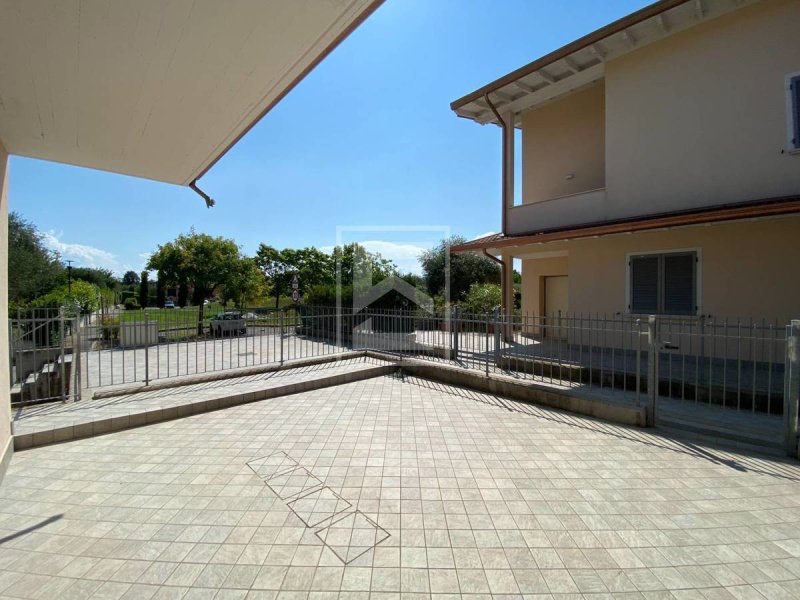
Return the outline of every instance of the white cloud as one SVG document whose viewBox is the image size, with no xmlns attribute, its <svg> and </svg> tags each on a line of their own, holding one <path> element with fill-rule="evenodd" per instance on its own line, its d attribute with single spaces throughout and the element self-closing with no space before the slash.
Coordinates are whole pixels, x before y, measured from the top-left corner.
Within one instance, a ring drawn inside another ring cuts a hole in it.
<svg viewBox="0 0 800 600">
<path fill-rule="evenodd" d="M 494 235 L 498 232 L 493 231 L 490 231 L 483 233 L 476 236 L 471 239 L 470 241 L 475 240 L 493 235 Z"/>
<path fill-rule="evenodd" d="M 63 233 L 50 230 L 40 234 L 43 242 L 49 248 L 59 253 L 63 259 L 75 261 L 77 267 L 102 268 L 109 269 L 116 274 L 120 274 L 131 268 L 128 264 L 123 264 L 116 255 L 100 248 L 83 244 L 62 242 Z"/>
</svg>

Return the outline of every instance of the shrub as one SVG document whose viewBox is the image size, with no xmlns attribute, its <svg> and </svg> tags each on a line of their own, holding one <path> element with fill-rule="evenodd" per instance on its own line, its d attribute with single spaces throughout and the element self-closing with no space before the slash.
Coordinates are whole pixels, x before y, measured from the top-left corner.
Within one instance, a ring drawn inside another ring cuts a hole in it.
<svg viewBox="0 0 800 600">
<path fill-rule="evenodd" d="M 485 314 L 493 311 L 501 305 L 501 289 L 499 285 L 495 284 L 472 284 L 467 293 L 464 300 L 460 305 L 463 311 L 467 313 L 478 314 Z"/>
<path fill-rule="evenodd" d="M 120 326 L 120 322 L 119 318 L 113 317 L 103 317 L 101 325 L 101 331 L 102 339 L 106 341 L 115 341 L 119 339 Z"/>
<path fill-rule="evenodd" d="M 137 299 L 132 297 L 130 297 L 125 300 L 124 305 L 125 310 L 137 310 L 141 308 L 141 307 Z"/>
</svg>

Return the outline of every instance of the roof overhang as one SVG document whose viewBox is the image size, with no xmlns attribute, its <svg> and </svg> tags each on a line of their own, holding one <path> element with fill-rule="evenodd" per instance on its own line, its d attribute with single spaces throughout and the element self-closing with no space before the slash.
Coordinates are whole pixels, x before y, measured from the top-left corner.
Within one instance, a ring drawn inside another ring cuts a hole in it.
<svg viewBox="0 0 800 600">
<path fill-rule="evenodd" d="M 451 103 L 451 108 L 458 116 L 472 120 L 480 124 L 498 123 L 494 112 L 486 100 L 486 96 L 501 114 L 514 113 L 516 127 L 520 126 L 519 115 L 525 111 L 604 80 L 606 63 L 644 46 L 757 1 L 753 0 L 660 0 L 562 47 L 482 87 Z"/>
<path fill-rule="evenodd" d="M 0 0 L 0 143 L 12 154 L 83 166 L 188 186 L 203 174 L 361 22 L 379 6 L 381 0 L 351 0 L 331 1 L 173 0 L 169 2 L 50 0 L 31 2 Z"/>
<path fill-rule="evenodd" d="M 772 198 L 751 202 L 719 206 L 712 209 L 685 211 L 653 215 L 631 219 L 591 224 L 575 228 L 544 231 L 535 233 L 508 236 L 501 234 L 494 234 L 449 247 L 452 253 L 493 251 L 498 252 L 503 249 L 529 245 L 649 231 L 744 220 L 769 218 L 796 214 L 800 214 L 800 195 L 790 197 Z"/>
</svg>

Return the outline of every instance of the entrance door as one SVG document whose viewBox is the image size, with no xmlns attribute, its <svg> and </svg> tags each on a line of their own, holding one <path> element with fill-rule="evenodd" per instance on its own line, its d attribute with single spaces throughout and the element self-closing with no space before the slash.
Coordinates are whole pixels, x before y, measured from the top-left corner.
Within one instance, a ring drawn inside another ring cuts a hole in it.
<svg viewBox="0 0 800 600">
<path fill-rule="evenodd" d="M 549 276 L 544 278 L 545 296 L 545 301 L 544 312 L 547 318 L 548 327 L 546 329 L 545 334 L 550 337 L 562 338 L 566 337 L 567 325 L 566 321 L 562 321 L 562 317 L 566 317 L 568 309 L 568 276 Z"/>
</svg>

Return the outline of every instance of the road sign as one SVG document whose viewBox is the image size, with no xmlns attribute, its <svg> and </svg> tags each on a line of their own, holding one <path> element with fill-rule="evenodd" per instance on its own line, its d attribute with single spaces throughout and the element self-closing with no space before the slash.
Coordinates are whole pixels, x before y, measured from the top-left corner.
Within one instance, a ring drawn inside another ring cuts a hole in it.
<svg viewBox="0 0 800 600">
<path fill-rule="evenodd" d="M 300 297 L 299 290 L 295 289 L 292 292 L 292 298 L 293 302 L 297 303 L 298 302 Z"/>
<path fill-rule="evenodd" d="M 299 279 L 297 275 L 295 273 L 292 278 L 291 282 L 291 286 L 293 290 L 295 290 L 299 289 Z"/>
</svg>

